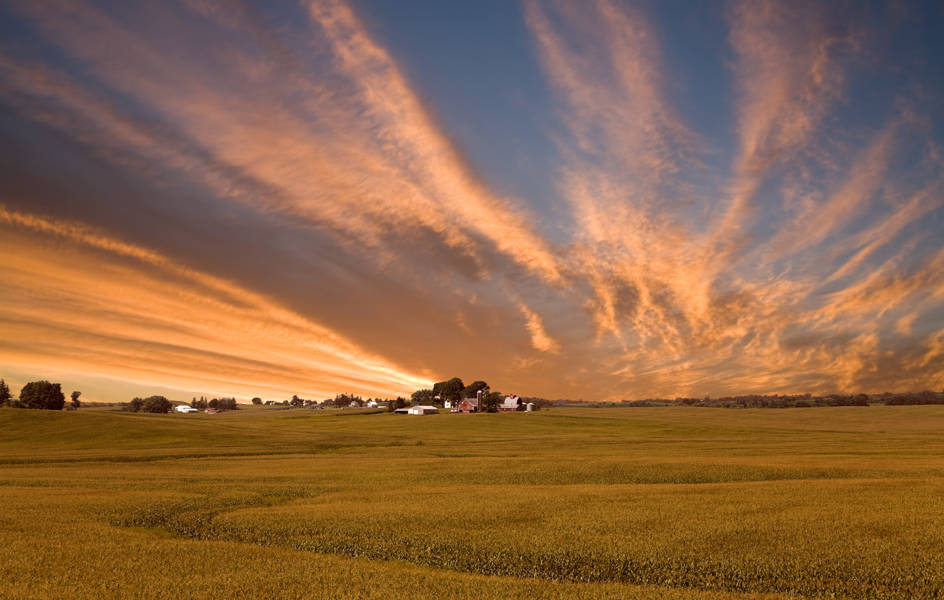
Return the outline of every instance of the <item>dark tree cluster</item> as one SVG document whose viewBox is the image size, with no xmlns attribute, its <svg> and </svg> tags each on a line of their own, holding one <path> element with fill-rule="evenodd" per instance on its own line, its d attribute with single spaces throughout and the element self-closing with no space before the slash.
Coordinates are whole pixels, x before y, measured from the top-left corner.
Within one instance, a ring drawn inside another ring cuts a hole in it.
<svg viewBox="0 0 944 600">
<path fill-rule="evenodd" d="M 696 398 L 676 398 L 674 403 L 689 406 L 717 408 L 798 408 L 848 406 L 869 406 L 869 397 L 865 394 L 852 395 L 834 394 L 822 396 L 814 396 L 810 394 L 800 394 L 798 395 L 756 395 L 730 396 L 715 398 L 706 397 L 702 399 Z"/>
<path fill-rule="evenodd" d="M 425 404 L 432 404 L 442 406 L 447 400 L 454 406 L 466 398 L 475 398 L 479 391 L 484 391 L 487 397 L 490 390 L 489 385 L 484 381 L 478 380 L 466 386 L 461 378 L 455 377 L 445 381 L 435 383 L 432 390 L 424 389 L 413 393 L 412 398 L 414 405 Z"/>
<path fill-rule="evenodd" d="M 208 406 L 219 411 L 228 411 L 239 410 L 237 402 L 234 397 L 229 398 L 225 398 L 213 399 L 208 402 Z"/>
<path fill-rule="evenodd" d="M 455 377 L 448 380 L 436 383 L 431 391 L 430 402 L 442 406 L 446 401 L 450 401 L 454 405 L 459 402 L 465 397 L 463 394 L 467 387 L 460 378 Z M 473 395 L 469 397 L 474 397 L 474 393 Z"/>
<path fill-rule="evenodd" d="M 387 401 L 387 411 L 391 412 L 397 409 L 404 408 L 406 407 L 408 402 L 405 398 L 398 396 L 395 400 Z"/>
<path fill-rule="evenodd" d="M 9 386 L 4 382 L 6 381 L 0 378 L 0 407 L 4 406 L 12 402 L 12 397 Z"/>
<path fill-rule="evenodd" d="M 359 407 L 362 407 L 366 405 L 366 401 L 360 396 L 356 396 L 352 394 L 347 394 L 343 393 L 341 394 L 337 394 L 333 402 L 334 406 L 340 408 L 350 406 L 353 404 Z"/>
<path fill-rule="evenodd" d="M 483 408 L 484 412 L 493 413 L 497 413 L 499 405 L 504 401 L 501 393 L 496 391 L 491 393 L 491 391 L 483 395 Z"/>
<path fill-rule="evenodd" d="M 13 398 L 9 386 L 4 379 L 0 379 L 0 406 L 8 406 L 14 408 L 21 408 L 47 410 L 62 410 L 66 405 L 66 399 L 59 383 L 51 383 L 45 380 L 27 383 L 21 390 L 18 400 Z M 71 395 L 71 403 L 67 409 L 72 410 L 79 408 L 82 404 L 79 400 L 80 391 L 73 391 Z"/>
<path fill-rule="evenodd" d="M 411 396 L 411 401 L 414 406 L 429 405 L 436 403 L 437 401 L 434 397 L 433 391 L 429 389 L 421 389 L 414 392 Z"/>
<path fill-rule="evenodd" d="M 925 390 L 920 393 L 916 394 L 909 392 L 905 394 L 894 394 L 884 393 L 883 398 L 884 404 L 896 406 L 901 405 L 939 405 L 944 404 L 944 392 L 938 393 L 929 390 Z"/>
<path fill-rule="evenodd" d="M 167 413 L 174 407 L 169 400 L 163 396 L 155 395 L 143 399 L 137 396 L 122 408 L 127 412 L 163 413 Z"/>
<path fill-rule="evenodd" d="M 208 408 L 212 408 L 220 411 L 235 410 L 239 410 L 239 408 L 235 398 L 223 398 L 207 400 L 205 397 L 201 396 L 200 399 L 193 398 L 190 404 L 192 408 L 204 410 Z"/>
<path fill-rule="evenodd" d="M 22 388 L 19 398 L 19 402 L 23 407 L 31 409 L 56 410 L 62 410 L 65 404 L 65 397 L 61 389 L 61 384 L 55 383 L 56 384 L 45 381 L 32 382 L 28 383 Z"/>
</svg>

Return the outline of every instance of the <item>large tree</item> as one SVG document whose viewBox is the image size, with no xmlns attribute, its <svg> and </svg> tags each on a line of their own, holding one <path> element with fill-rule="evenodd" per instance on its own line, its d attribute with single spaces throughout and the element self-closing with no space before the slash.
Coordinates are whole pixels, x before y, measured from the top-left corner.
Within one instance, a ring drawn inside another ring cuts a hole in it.
<svg viewBox="0 0 944 600">
<path fill-rule="evenodd" d="M 475 381 L 464 388 L 462 392 L 462 398 L 475 398 L 478 391 L 483 390 L 488 390 L 489 387 L 487 383 L 483 381 Z"/>
<path fill-rule="evenodd" d="M 491 413 L 498 412 L 498 406 L 502 403 L 503 399 L 500 392 L 491 392 L 483 396 L 483 412 L 489 412 Z"/>
<path fill-rule="evenodd" d="M 77 409 L 81 407 L 81 402 L 79 398 L 82 392 L 80 391 L 73 391 L 71 395 L 71 403 L 73 408 Z"/>
<path fill-rule="evenodd" d="M 455 404 L 462 400 L 462 393 L 465 386 L 460 378 L 456 377 L 449 380 L 437 383 L 433 386 L 433 396 L 438 396 L 444 401 L 451 401 Z"/>
<path fill-rule="evenodd" d="M 412 403 L 415 405 L 428 405 L 434 401 L 434 395 L 432 390 L 428 389 L 422 389 L 414 392 L 411 397 Z"/>
<path fill-rule="evenodd" d="M 144 399 L 140 409 L 142 412 L 155 413 L 168 413 L 172 408 L 171 402 L 165 397 L 156 395 Z"/>
<path fill-rule="evenodd" d="M 238 410 L 237 402 L 234 396 L 229 398 L 224 397 L 219 399 L 218 399 L 216 407 L 219 411 L 225 411 Z"/>
<path fill-rule="evenodd" d="M 0 407 L 10 402 L 12 397 L 9 387 L 2 378 L 0 381 Z"/>
<path fill-rule="evenodd" d="M 52 410 L 62 410 L 65 404 L 65 397 L 61 389 L 61 384 L 57 383 L 54 384 L 47 381 L 29 382 L 22 389 L 20 393 L 20 400 L 26 408 Z"/>
</svg>

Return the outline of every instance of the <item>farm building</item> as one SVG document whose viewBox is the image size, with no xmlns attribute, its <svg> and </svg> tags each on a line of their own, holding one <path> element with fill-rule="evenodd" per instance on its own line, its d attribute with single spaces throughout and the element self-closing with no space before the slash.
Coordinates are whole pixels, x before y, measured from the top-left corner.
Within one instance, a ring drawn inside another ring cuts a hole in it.
<svg viewBox="0 0 944 600">
<path fill-rule="evenodd" d="M 475 399 L 463 399 L 457 406 L 456 408 L 452 409 L 452 412 L 464 413 L 469 414 L 467 413 L 479 412 L 475 403 Z"/>
<path fill-rule="evenodd" d="M 186 413 L 195 412 L 199 412 L 197 409 L 186 405 L 180 405 L 175 408 L 175 412 Z"/>
<path fill-rule="evenodd" d="M 504 399 L 503 403 L 498 406 L 499 412 L 509 412 L 518 410 L 518 405 L 520 400 L 519 397 L 514 394 L 511 394 Z"/>
<path fill-rule="evenodd" d="M 465 398 L 456 404 L 456 407 L 451 410 L 451 412 L 471 413 L 476 412 L 484 412 L 483 398 L 485 393 L 483 390 L 479 390 L 475 398 Z"/>
<path fill-rule="evenodd" d="M 434 406 L 414 406 L 410 407 L 402 408 L 394 410 L 394 414 L 414 414 L 418 415 L 433 414 L 438 414 L 439 410 Z"/>
</svg>

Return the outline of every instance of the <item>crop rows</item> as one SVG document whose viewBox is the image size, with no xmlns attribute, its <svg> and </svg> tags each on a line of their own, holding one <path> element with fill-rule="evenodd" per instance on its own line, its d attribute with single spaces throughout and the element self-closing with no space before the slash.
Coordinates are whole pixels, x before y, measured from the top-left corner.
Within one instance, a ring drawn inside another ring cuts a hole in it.
<svg viewBox="0 0 944 600">
<path fill-rule="evenodd" d="M 687 485 L 680 493 L 663 485 L 650 501 L 674 500 L 675 509 L 693 509 L 662 518 L 633 502 L 625 502 L 621 494 L 639 493 L 633 485 L 617 492 L 592 488 L 573 492 L 566 498 L 587 501 L 589 509 L 560 508 L 560 513 L 540 516 L 526 509 L 547 499 L 547 488 L 480 491 L 470 499 L 481 507 L 490 500 L 511 507 L 506 511 L 493 508 L 491 517 L 468 515 L 460 505 L 435 511 L 391 511 L 372 514 L 353 498 L 329 494 L 306 498 L 231 498 L 211 506 L 175 505 L 136 508 L 117 522 L 123 525 L 164 529 L 187 539 L 224 541 L 387 561 L 394 560 L 465 573 L 583 583 L 603 582 L 736 592 L 779 593 L 807 596 L 891 599 L 940 598 L 944 583 L 944 565 L 937 559 L 944 544 L 942 520 L 913 512 L 911 523 L 890 516 L 859 518 L 856 511 L 880 508 L 885 488 L 858 483 L 836 488 L 825 483 L 809 498 L 816 503 L 833 496 L 857 503 L 846 510 L 810 511 L 788 497 L 808 483 L 794 483 L 781 490 L 698 489 Z M 411 498 L 423 506 L 458 489 L 414 489 L 382 498 Z M 933 500 L 939 489 L 917 485 L 911 501 Z M 601 513 L 600 506 L 641 511 L 637 518 Z M 832 518 L 832 531 L 816 533 L 809 528 Z M 773 511 L 770 503 L 790 502 L 787 512 Z M 742 514 L 744 507 L 753 507 L 755 515 Z"/>
</svg>

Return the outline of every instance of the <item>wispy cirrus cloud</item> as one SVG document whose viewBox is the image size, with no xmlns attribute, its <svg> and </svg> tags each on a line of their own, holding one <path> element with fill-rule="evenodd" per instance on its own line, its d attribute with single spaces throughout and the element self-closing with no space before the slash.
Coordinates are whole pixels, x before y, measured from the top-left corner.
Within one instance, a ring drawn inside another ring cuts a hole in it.
<svg viewBox="0 0 944 600">
<path fill-rule="evenodd" d="M 559 185 L 576 219 L 574 267 L 587 275 L 594 292 L 593 309 L 599 330 L 623 337 L 622 324 L 629 317 L 635 335 L 644 340 L 658 338 L 670 343 L 678 339 L 688 320 L 704 309 L 693 265 L 693 246 L 689 228 L 691 214 L 679 209 L 691 200 L 683 183 L 682 171 L 696 162 L 697 139 L 667 100 L 658 36 L 640 11 L 603 0 L 582 5 L 554 2 L 546 6 L 535 1 L 525 3 L 526 17 L 546 73 L 560 94 L 566 133 L 559 142 L 565 161 Z"/>
<path fill-rule="evenodd" d="M 845 91 L 846 79 L 843 61 L 858 49 L 861 35 L 855 19 L 837 7 L 834 12 L 828 7 L 809 2 L 784 2 L 777 0 L 764 0 L 757 2 L 733 2 L 729 5 L 730 43 L 737 57 L 734 67 L 738 91 L 738 129 L 740 149 L 733 165 L 734 176 L 729 186 L 729 199 L 724 219 L 717 229 L 716 239 L 721 243 L 740 232 L 753 207 L 756 194 L 772 170 L 798 158 L 821 136 L 823 121 Z"/>
<path fill-rule="evenodd" d="M 727 15 L 734 60 L 736 146 L 727 183 L 708 196 L 696 197 L 686 185 L 702 176 L 697 138 L 674 109 L 662 77 L 667 68 L 659 48 L 660 41 L 645 13 L 636 6 L 601 1 L 580 5 L 526 2 L 526 16 L 546 72 L 560 95 L 565 135 L 561 137 L 560 193 L 570 201 L 576 222 L 574 259 L 594 290 L 591 305 L 598 328 L 622 340 L 624 366 L 613 373 L 637 385 L 684 390 L 721 384 L 742 389 L 849 388 L 858 378 L 875 379 L 869 357 L 897 344 L 887 325 L 867 324 L 850 302 L 850 298 L 895 298 L 912 323 L 928 308 L 920 298 L 931 291 L 924 273 L 935 261 L 901 275 L 898 282 L 881 276 L 850 283 L 843 291 L 828 290 L 831 281 L 863 267 L 876 269 L 872 256 L 921 216 L 935 210 L 940 165 L 925 171 L 923 188 L 905 192 L 911 200 L 892 203 L 889 175 L 900 147 L 921 138 L 908 111 L 893 117 L 868 137 L 864 149 L 835 141 L 847 135 L 834 118 L 849 85 L 848 70 L 867 37 L 859 20 L 813 3 L 731 2 Z M 876 318 L 885 314 L 879 304 L 868 302 L 863 314 Z"/>
</svg>

